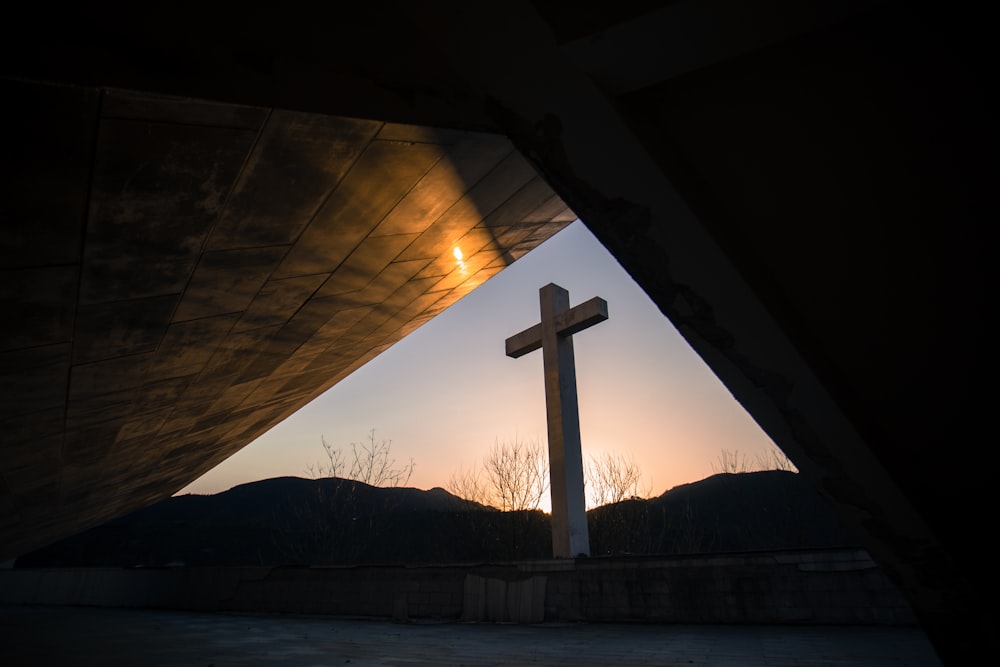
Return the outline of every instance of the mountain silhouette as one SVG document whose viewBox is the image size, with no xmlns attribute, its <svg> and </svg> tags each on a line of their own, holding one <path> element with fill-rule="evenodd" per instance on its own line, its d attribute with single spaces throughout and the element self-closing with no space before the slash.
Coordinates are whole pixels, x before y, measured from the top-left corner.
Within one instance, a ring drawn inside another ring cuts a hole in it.
<svg viewBox="0 0 1000 667">
<path fill-rule="evenodd" d="M 170 498 L 18 558 L 16 567 L 212 565 L 292 565 L 480 562 L 552 557 L 549 516 L 540 511 L 502 512 L 459 498 L 443 489 L 381 488 L 341 478 L 310 479 L 282 477 L 244 484 L 215 495 L 185 495 Z M 633 499 L 591 510 L 588 514 L 592 555 L 708 553 L 859 545 L 856 539 L 840 526 L 813 488 L 797 474 L 781 470 L 719 475 L 676 487 L 652 499 Z"/>
</svg>

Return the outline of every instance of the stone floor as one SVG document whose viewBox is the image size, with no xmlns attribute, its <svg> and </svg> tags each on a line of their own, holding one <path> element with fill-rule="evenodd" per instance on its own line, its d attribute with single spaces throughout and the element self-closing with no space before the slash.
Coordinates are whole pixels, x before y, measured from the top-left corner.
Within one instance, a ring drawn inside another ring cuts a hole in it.
<svg viewBox="0 0 1000 667">
<path fill-rule="evenodd" d="M 923 633 L 916 628 L 566 624 L 514 625 L 456 623 L 413 623 L 321 617 L 255 615 L 70 607 L 0 607 L 0 665 L 7 667 L 68 665 L 109 667 L 121 665 L 152 667 L 309 666 L 463 666 L 538 665 L 585 667 L 591 665 L 622 667 L 627 665 L 756 667 L 761 666 L 815 667 L 872 666 L 940 667 L 940 662 Z"/>
</svg>

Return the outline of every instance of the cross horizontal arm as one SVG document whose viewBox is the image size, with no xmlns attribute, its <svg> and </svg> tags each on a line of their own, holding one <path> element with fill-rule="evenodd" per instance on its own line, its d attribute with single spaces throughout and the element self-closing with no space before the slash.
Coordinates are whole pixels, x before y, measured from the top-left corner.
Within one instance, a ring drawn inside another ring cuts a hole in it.
<svg viewBox="0 0 1000 667">
<path fill-rule="evenodd" d="M 608 318 L 608 310 L 607 303 L 603 298 L 595 297 L 555 316 L 555 325 L 558 336 L 570 336 Z M 506 355 L 513 358 L 517 358 L 540 348 L 542 344 L 541 324 L 537 324 L 505 340 Z"/>
<path fill-rule="evenodd" d="M 595 297 L 567 311 L 556 315 L 555 320 L 557 333 L 561 336 L 569 336 L 588 328 L 593 325 L 608 319 L 608 308 L 607 303 L 603 298 Z"/>
<path fill-rule="evenodd" d="M 506 355 L 512 358 L 518 358 L 541 347 L 542 342 L 541 333 L 541 324 L 537 324 L 505 340 Z"/>
</svg>

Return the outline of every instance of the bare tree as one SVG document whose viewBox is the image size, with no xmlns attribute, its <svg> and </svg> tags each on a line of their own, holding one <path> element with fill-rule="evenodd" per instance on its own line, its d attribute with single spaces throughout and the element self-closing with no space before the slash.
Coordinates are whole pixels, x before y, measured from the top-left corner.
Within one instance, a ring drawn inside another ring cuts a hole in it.
<svg viewBox="0 0 1000 667">
<path fill-rule="evenodd" d="M 496 440 L 493 447 L 484 457 L 478 467 L 461 470 L 453 475 L 449 483 L 449 490 L 459 497 L 499 511 L 470 514 L 472 537 L 483 546 L 489 558 L 498 554 L 508 558 L 543 557 L 543 553 L 535 553 L 531 545 L 536 544 L 539 531 L 548 525 L 539 507 L 549 486 L 547 453 L 537 441 L 528 442 L 515 438 L 509 441 Z M 544 549 L 550 546 L 546 539 Z"/>
<path fill-rule="evenodd" d="M 782 450 L 772 443 L 772 447 L 768 451 L 757 456 L 757 466 L 759 470 L 777 470 L 797 473 L 798 469 Z"/>
<path fill-rule="evenodd" d="M 651 485 L 645 482 L 642 469 L 632 456 L 619 453 L 606 452 L 600 456 L 591 456 L 585 469 L 587 497 L 592 509 L 587 515 L 593 552 L 605 554 L 646 553 L 652 548 L 651 541 L 649 507 L 644 498 L 649 495 Z"/>
<path fill-rule="evenodd" d="M 487 490 L 483 482 L 481 471 L 476 468 L 466 469 L 464 467 L 452 475 L 447 485 L 447 489 L 456 496 L 465 500 L 492 507 L 489 499 Z"/>
<path fill-rule="evenodd" d="M 740 454 L 739 450 L 724 450 L 719 454 L 718 465 L 712 463 L 713 472 L 733 474 L 751 472 L 754 470 L 751 462 L 745 453 Z"/>
<path fill-rule="evenodd" d="M 646 483 L 641 468 L 632 456 L 619 453 L 604 452 L 600 457 L 591 456 L 585 470 L 587 494 L 591 502 L 591 507 L 597 507 L 630 499 L 645 498 L 650 492 L 652 483 Z"/>
<path fill-rule="evenodd" d="M 797 468 L 787 456 L 773 442 L 771 447 L 768 451 L 758 454 L 752 462 L 746 454 L 740 454 L 738 450 L 722 450 L 717 464 L 712 465 L 713 471 L 717 473 L 743 473 L 772 470 L 778 470 L 792 472 L 798 472 Z"/>
<path fill-rule="evenodd" d="M 304 503 L 291 507 L 287 529 L 278 531 L 277 539 L 286 556 L 298 562 L 317 563 L 340 562 L 355 562 L 371 549 L 376 548 L 379 537 L 387 532 L 392 519 L 391 496 L 367 492 L 362 485 L 377 487 L 402 487 L 408 483 L 415 467 L 413 459 L 398 465 L 392 454 L 392 443 L 388 440 L 376 440 L 373 428 L 365 441 L 351 444 L 351 460 L 349 469 L 344 451 L 334 447 L 321 436 L 324 459 L 306 467 L 307 475 L 317 482 L 314 496 Z"/>
<path fill-rule="evenodd" d="M 306 472 L 311 479 L 340 477 L 343 473 L 345 464 L 342 450 L 333 448 L 325 439 L 325 437 L 321 436 L 321 443 L 325 453 L 326 461 L 319 461 L 314 465 L 307 465 Z"/>
<path fill-rule="evenodd" d="M 415 463 L 413 459 L 402 465 L 397 465 L 395 460 L 391 455 L 392 440 L 375 441 L 375 430 L 371 428 L 366 441 L 359 443 L 351 442 L 351 448 L 353 457 L 350 470 L 346 473 L 346 479 L 362 482 L 371 486 L 392 488 L 404 486 L 409 482 L 415 468 Z M 308 465 L 306 471 L 312 479 L 340 477 L 346 469 L 343 450 L 333 448 L 321 435 L 321 442 L 327 459 L 314 465 Z"/>
<path fill-rule="evenodd" d="M 497 441 L 483 460 L 483 483 L 488 504 L 505 512 L 537 509 L 549 487 L 549 476 L 547 455 L 537 441 L 527 442 L 516 438 L 510 441 Z"/>
<path fill-rule="evenodd" d="M 354 461 L 349 475 L 350 479 L 363 482 L 372 486 L 393 488 L 404 486 L 409 482 L 416 464 L 412 458 L 404 464 L 397 467 L 395 459 L 391 457 L 391 441 L 383 440 L 376 442 L 374 428 L 369 433 L 368 442 L 358 443 L 351 442 Z"/>
</svg>

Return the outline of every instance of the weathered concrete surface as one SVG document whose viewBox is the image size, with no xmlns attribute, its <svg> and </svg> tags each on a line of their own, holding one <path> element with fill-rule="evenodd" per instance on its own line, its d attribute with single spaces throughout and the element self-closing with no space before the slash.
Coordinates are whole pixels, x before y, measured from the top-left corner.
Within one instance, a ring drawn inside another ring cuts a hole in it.
<svg viewBox="0 0 1000 667">
<path fill-rule="evenodd" d="M 2 269 L 5 321 L 0 338 L 0 380 L 4 389 L 0 552 L 9 557 L 174 493 L 576 218 L 504 137 L 100 89 L 7 82 L 6 130 L 16 134 L 2 160 L 15 181 L 5 197 Z"/>
<path fill-rule="evenodd" d="M 3 123 L 4 280 L 4 432 L 0 504 L 4 546 L 31 543 L 175 488 L 240 445 L 241 437 L 291 410 L 285 383 L 330 381 L 288 366 L 284 385 L 268 380 L 287 360 L 274 338 L 254 342 L 299 295 L 316 291 L 308 276 L 330 274 L 338 252 L 360 250 L 359 229 L 347 225 L 342 248 L 323 235 L 277 260 L 268 254 L 306 215 L 279 197 L 255 202 L 225 179 L 264 174 L 283 159 L 281 149 L 241 164 L 239 154 L 256 127 L 263 152 L 271 119 L 303 113 L 310 124 L 353 117 L 345 136 L 361 133 L 369 122 L 493 131 L 505 134 L 613 254 L 858 536 L 908 597 L 936 646 L 956 664 L 972 664 L 995 623 L 988 583 L 993 581 L 988 531 L 960 519 L 993 505 L 992 466 L 978 465 L 983 434 L 990 432 L 986 361 L 987 266 L 984 222 L 999 219 L 993 178 L 997 139 L 989 14 L 982 10 L 938 3 L 709 1 L 603 3 L 583 12 L 575 2 L 284 4 L 258 12 L 233 2 L 151 13 L 143 4 L 105 9 L 19 6 L 0 45 Z M 218 361 L 244 385 L 212 400 L 248 406 L 215 450 L 200 435 L 167 452 L 149 447 L 148 429 L 170 436 L 154 419 L 108 420 L 125 400 L 177 406 L 177 431 L 212 429 L 218 414 L 185 412 L 207 404 L 183 373 L 205 362 L 204 338 L 245 320 L 253 321 L 230 352 L 246 370 Z M 196 120 L 160 124 L 130 92 L 105 119 L 101 90 L 139 91 L 211 101 Z M 133 233 L 122 216 L 164 210 L 169 220 L 152 239 Z M 159 322 L 165 335 L 109 336 L 102 322 Z M 324 330 L 323 314 L 303 308 L 288 335 L 294 341 Z M 299 184 L 311 193 L 319 174 L 273 169 L 274 192 Z M 263 232 L 224 216 L 231 207 L 286 221 Z M 149 135 L 150 163 L 129 163 L 127 147 L 143 144 L 143 123 L 172 133 Z M 151 353 L 157 384 L 142 390 L 130 379 Z M 348 272 L 317 299 L 364 291 Z M 234 262 L 248 270 L 216 295 L 209 288 Z M 431 146 L 421 146 L 399 162 L 403 171 L 417 168 Z M 350 218 L 335 197 L 319 226 Z M 396 255 L 396 264 L 425 258 L 419 241 Z M 338 366 L 346 372 L 366 357 L 346 347 Z M 93 443 L 119 439 L 126 456 L 109 455 Z M 236 311 L 266 288 L 269 307 Z M 413 234 L 404 216 L 392 223 L 390 236 Z M 361 333 L 375 321 L 336 321 Z M 220 234 L 197 235 L 213 214 Z M 68 84 L 30 93 L 31 81 Z M 135 276 L 124 282 L 112 279 L 121 263 Z M 174 195 L 145 200 L 150 184 Z M 113 461 L 141 464 L 124 474 Z M 178 168 L 158 173 L 164 155 Z"/>
</svg>

